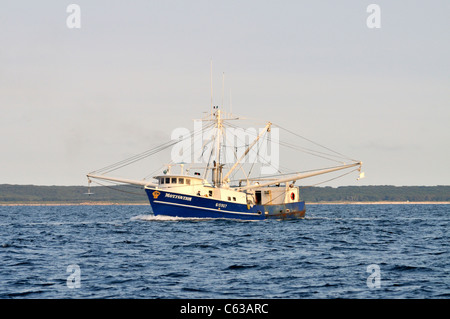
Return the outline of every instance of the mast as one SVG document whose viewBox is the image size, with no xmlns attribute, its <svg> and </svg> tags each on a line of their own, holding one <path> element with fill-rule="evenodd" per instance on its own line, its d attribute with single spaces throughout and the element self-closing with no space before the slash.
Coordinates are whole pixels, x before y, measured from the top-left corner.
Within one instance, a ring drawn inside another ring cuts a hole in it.
<svg viewBox="0 0 450 319">
<path fill-rule="evenodd" d="M 220 187 L 222 183 L 222 169 L 223 165 L 220 164 L 220 154 L 222 130 L 223 126 L 222 123 L 221 112 L 216 105 L 217 110 L 215 114 L 216 114 L 216 130 L 217 128 L 216 136 L 216 140 L 215 159 L 213 167 L 212 179 L 214 186 Z"/>
<path fill-rule="evenodd" d="M 210 82 L 211 98 L 211 120 L 213 117 L 213 90 L 212 73 L 212 60 L 211 58 L 210 67 Z"/>
</svg>

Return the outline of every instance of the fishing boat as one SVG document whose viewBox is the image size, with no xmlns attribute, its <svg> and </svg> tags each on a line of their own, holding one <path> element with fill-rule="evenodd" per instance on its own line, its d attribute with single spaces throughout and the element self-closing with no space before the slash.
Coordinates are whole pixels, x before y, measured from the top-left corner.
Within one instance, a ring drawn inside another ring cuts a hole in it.
<svg viewBox="0 0 450 319">
<path fill-rule="evenodd" d="M 349 163 L 317 170 L 267 176 L 251 177 L 247 175 L 240 179 L 230 179 L 233 173 L 242 168 L 242 162 L 263 135 L 271 133 L 272 123 L 268 121 L 265 126 L 240 155 L 234 154 L 235 162 L 227 168 L 221 161 L 224 152 L 221 147 L 223 142 L 228 121 L 234 121 L 240 119 L 223 111 L 217 106 L 213 106 L 211 113 L 201 120 L 208 123 L 206 129 L 212 130 L 211 138 L 202 144 L 202 153 L 205 154 L 205 145 L 211 144 L 208 157 L 210 161 L 203 168 L 203 174 L 197 169 L 185 169 L 186 162 L 168 164 L 166 169 L 152 176 L 152 180 L 139 180 L 114 177 L 107 174 L 115 169 L 149 156 L 159 151 L 173 146 L 182 140 L 173 140 L 150 150 L 128 159 L 87 174 L 89 184 L 94 180 L 101 180 L 110 182 L 134 185 L 144 189 L 147 195 L 154 215 L 160 215 L 190 218 L 218 218 L 247 220 L 280 219 L 296 219 L 305 217 L 305 201 L 301 200 L 300 186 L 295 186 L 296 181 L 320 175 L 353 168 L 363 176 L 361 170 L 362 162 L 353 160 Z M 176 166 L 180 166 L 178 172 L 174 172 Z"/>
<path fill-rule="evenodd" d="M 281 171 L 278 166 L 271 170 L 272 174 L 261 174 L 254 176 L 244 169 L 245 163 L 253 173 L 256 159 L 262 159 L 260 163 L 267 168 L 271 163 L 267 159 L 267 150 L 261 150 L 261 140 L 282 144 L 275 138 L 270 138 L 271 131 L 283 127 L 267 122 L 260 130 L 244 131 L 248 140 L 238 145 L 229 142 L 230 129 L 237 133 L 240 126 L 233 124 L 242 118 L 213 105 L 211 85 L 211 110 L 201 120 L 201 125 L 189 134 L 185 133 L 163 144 L 127 159 L 87 174 L 89 187 L 93 181 L 106 181 L 112 183 L 132 185 L 144 189 L 154 215 L 160 215 L 185 218 L 216 218 L 250 220 L 279 219 L 296 219 L 305 217 L 305 201 L 301 199 L 301 187 L 294 184 L 300 180 L 347 169 L 346 175 L 354 171 L 359 171 L 359 180 L 364 174 L 361 170 L 362 162 L 350 158 L 317 143 L 313 143 L 321 147 L 322 151 L 300 148 L 305 152 L 323 158 L 337 157 L 339 165 L 325 168 L 302 171 L 294 170 L 286 173 Z M 173 159 L 157 173 L 142 180 L 122 178 L 108 175 L 113 171 L 153 155 L 169 148 L 177 147 L 181 143 L 199 145 L 192 151 L 188 145 L 182 153 L 197 153 L 191 158 Z M 289 130 L 285 130 L 300 138 L 313 142 Z M 250 154 L 254 154 L 252 164 L 248 161 Z M 272 153 L 277 153 L 277 148 L 272 145 Z M 283 144 L 292 148 L 293 144 Z"/>
</svg>

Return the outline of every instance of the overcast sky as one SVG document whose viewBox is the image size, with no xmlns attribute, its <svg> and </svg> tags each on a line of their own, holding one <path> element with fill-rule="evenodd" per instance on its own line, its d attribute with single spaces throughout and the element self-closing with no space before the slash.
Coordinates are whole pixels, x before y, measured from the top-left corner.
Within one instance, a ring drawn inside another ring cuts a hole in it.
<svg viewBox="0 0 450 319">
<path fill-rule="evenodd" d="M 35 1 L 1 0 L 0 5 L 0 184 L 85 185 L 87 173 L 147 149 L 169 139 L 172 130 L 178 127 L 194 128 L 191 119 L 202 117 L 202 112 L 210 111 L 210 61 L 213 60 L 215 104 L 221 104 L 221 72 L 225 72 L 227 91 L 232 90 L 233 113 L 270 120 L 311 139 L 364 162 L 365 179 L 357 182 L 354 175 L 332 185 L 450 185 L 450 4 L 449 0 L 411 1 L 245 1 L 213 1 L 209 0 L 157 1 Z M 368 28 L 366 21 L 370 14 L 366 10 L 370 3 L 377 3 L 381 10 L 381 28 Z M 71 2 L 80 6 L 81 28 L 68 28 L 66 20 L 70 14 L 65 11 Z"/>
</svg>

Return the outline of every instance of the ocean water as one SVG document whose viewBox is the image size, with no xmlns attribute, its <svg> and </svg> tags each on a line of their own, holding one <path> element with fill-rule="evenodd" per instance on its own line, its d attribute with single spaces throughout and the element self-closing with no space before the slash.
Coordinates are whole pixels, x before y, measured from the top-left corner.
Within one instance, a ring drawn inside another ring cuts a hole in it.
<svg viewBox="0 0 450 319">
<path fill-rule="evenodd" d="M 149 206 L 113 206 L 0 206 L 0 298 L 134 298 L 198 298 L 239 299 L 256 298 L 314 299 L 345 298 L 369 299 L 376 298 L 437 298 L 448 299 L 450 295 L 450 205 L 308 205 L 306 219 L 287 221 L 272 220 L 253 222 L 223 220 L 181 219 L 152 216 Z"/>
</svg>

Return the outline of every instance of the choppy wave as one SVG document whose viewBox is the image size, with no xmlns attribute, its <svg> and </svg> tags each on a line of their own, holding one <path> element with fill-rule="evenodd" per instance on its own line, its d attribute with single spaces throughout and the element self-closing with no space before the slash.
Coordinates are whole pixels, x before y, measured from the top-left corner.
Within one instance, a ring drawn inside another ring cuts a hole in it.
<svg viewBox="0 0 450 319">
<path fill-rule="evenodd" d="M 309 207 L 305 219 L 286 221 L 275 220 L 243 222 L 220 219 L 181 218 L 149 214 L 147 206 L 116 206 L 0 207 L 0 258 L 2 262 L 0 269 L 0 298 L 448 298 L 450 294 L 450 278 L 448 271 L 450 256 L 450 205 L 425 205 L 421 208 L 396 205 L 335 205 Z M 68 265 L 77 265 L 81 271 L 81 289 L 69 288 L 66 281 L 72 273 L 67 271 Z M 367 283 L 373 273 L 367 270 L 379 269 L 380 288 L 370 288 Z"/>
</svg>

